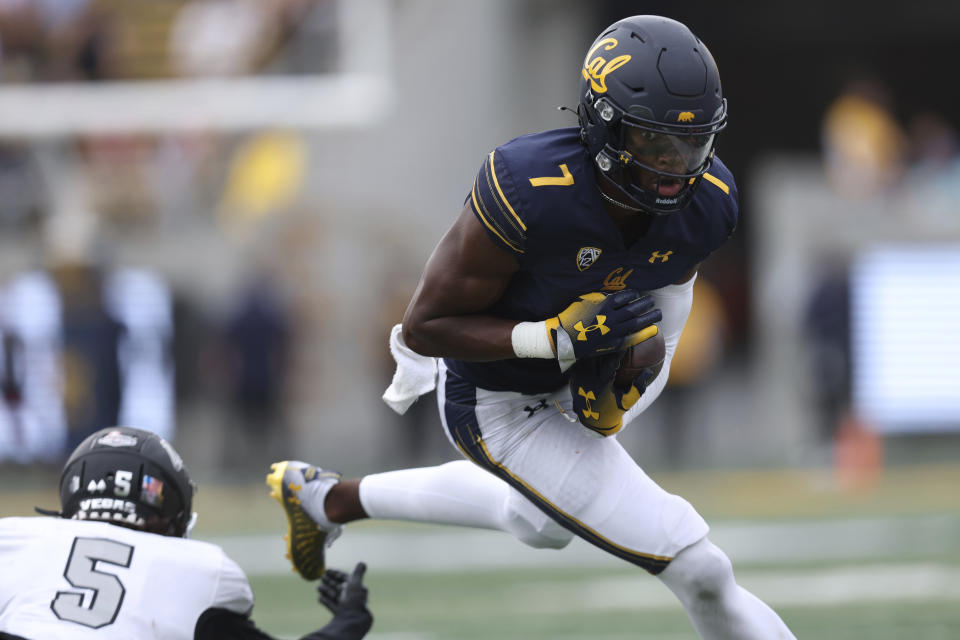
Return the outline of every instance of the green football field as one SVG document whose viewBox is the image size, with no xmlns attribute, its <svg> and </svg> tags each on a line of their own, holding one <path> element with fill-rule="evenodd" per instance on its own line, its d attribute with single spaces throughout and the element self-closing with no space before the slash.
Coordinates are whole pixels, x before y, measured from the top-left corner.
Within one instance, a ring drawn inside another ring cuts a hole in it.
<svg viewBox="0 0 960 640">
<path fill-rule="evenodd" d="M 823 640 L 943 640 L 960 638 L 960 490 L 960 465 L 889 468 L 873 485 L 842 489 L 830 470 L 799 470 L 669 473 L 652 474 L 663 486 L 688 498 L 711 523 L 711 538 L 733 558 L 739 582 L 776 608 L 799 638 Z M 328 564 L 348 571 L 358 559 L 367 562 L 371 609 L 376 617 L 370 640 L 495 639 L 693 640 L 697 638 L 673 596 L 658 580 L 577 540 L 564 550 L 532 550 L 502 533 L 403 523 L 362 522 L 350 526 L 329 551 Z M 195 504 L 201 516 L 194 537 L 218 543 L 247 571 L 256 595 L 255 619 L 262 628 L 282 638 L 295 638 L 326 623 L 330 615 L 316 602 L 314 587 L 291 572 L 283 556 L 284 516 L 258 477 L 240 485 L 202 485 Z M 33 505 L 55 506 L 54 476 L 6 473 L 0 489 L 0 516 L 31 514 Z"/>
<path fill-rule="evenodd" d="M 585 580 L 594 583 L 628 583 L 629 572 L 574 571 L 558 569 L 544 570 L 467 572 L 457 576 L 417 573 L 370 574 L 371 606 L 376 621 L 369 638 L 413 639 L 571 639 L 618 640 L 632 638 L 655 640 L 697 639 L 678 604 L 631 610 L 624 602 L 623 594 L 616 594 L 617 605 L 606 608 L 587 604 L 577 595 Z M 807 606 L 777 606 L 779 612 L 799 638 L 826 640 L 946 640 L 960 638 L 960 608 L 956 599 L 898 600 L 894 597 L 887 602 Z M 265 629 L 292 638 L 329 617 L 313 600 L 311 591 L 292 577 L 261 577 L 252 581 L 257 597 L 257 622 Z"/>
<path fill-rule="evenodd" d="M 842 490 L 830 470 L 663 474 L 656 477 L 666 487 L 688 497 L 712 523 L 711 537 L 732 556 L 740 583 L 777 608 L 799 638 L 826 640 L 943 640 L 960 638 L 960 491 L 960 466 L 890 468 L 875 484 Z M 530 549 L 502 534 L 401 523 L 362 523 L 351 526 L 330 551 L 329 564 L 348 570 L 359 559 L 367 561 L 371 603 L 376 621 L 369 638 L 400 640 L 507 638 L 511 639 L 679 640 L 697 637 L 673 596 L 658 580 L 577 540 L 563 551 Z M 265 629 L 293 639 L 329 618 L 314 599 L 313 589 L 283 567 L 282 573 L 250 567 L 257 600 L 256 619 Z M 266 501 L 263 522 L 273 521 L 274 532 L 284 530 L 278 507 Z M 247 503 L 260 505 L 264 502 L 251 493 Z M 282 555 L 282 543 L 277 540 L 276 555 Z"/>
</svg>

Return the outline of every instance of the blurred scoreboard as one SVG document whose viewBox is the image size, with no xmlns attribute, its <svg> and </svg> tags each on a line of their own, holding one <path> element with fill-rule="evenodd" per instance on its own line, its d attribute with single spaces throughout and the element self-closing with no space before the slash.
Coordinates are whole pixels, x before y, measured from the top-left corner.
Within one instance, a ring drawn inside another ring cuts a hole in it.
<svg viewBox="0 0 960 640">
<path fill-rule="evenodd" d="M 851 362 L 853 404 L 858 413 L 886 433 L 913 433 L 947 431 L 960 431 L 960 244 L 940 245 L 878 245 L 860 253 L 851 264 Z"/>
</svg>

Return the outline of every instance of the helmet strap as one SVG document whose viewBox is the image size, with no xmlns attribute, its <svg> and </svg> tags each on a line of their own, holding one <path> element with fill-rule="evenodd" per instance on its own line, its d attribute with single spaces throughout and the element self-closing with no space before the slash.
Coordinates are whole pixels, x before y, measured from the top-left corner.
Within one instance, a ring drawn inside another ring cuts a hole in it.
<svg viewBox="0 0 960 640">
<path fill-rule="evenodd" d="M 192 531 L 195 526 L 198 519 L 198 513 L 195 511 L 193 511 L 189 520 L 187 524 L 184 532 L 182 537 L 189 538 Z"/>
<path fill-rule="evenodd" d="M 601 196 L 608 202 L 616 206 L 632 212 L 641 212 L 644 210 L 639 207 L 631 206 L 623 203 L 609 196 L 601 190 L 599 190 Z"/>
<path fill-rule="evenodd" d="M 595 164 L 594 168 L 595 172 L 599 179 L 598 180 L 597 188 L 600 194 L 605 201 L 619 208 L 635 213 L 646 212 L 642 207 L 635 205 L 628 204 L 606 193 L 604 187 L 614 189 L 617 191 L 622 191 L 622 187 L 615 182 L 611 177 L 607 175 Z"/>
</svg>

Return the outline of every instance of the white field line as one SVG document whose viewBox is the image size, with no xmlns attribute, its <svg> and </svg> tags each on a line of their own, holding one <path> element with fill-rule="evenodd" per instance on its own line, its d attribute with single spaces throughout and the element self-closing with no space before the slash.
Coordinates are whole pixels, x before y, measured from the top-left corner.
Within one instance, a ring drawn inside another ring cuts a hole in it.
<svg viewBox="0 0 960 640">
<path fill-rule="evenodd" d="M 724 522 L 713 526 L 710 537 L 730 554 L 736 565 L 748 565 L 748 569 L 737 569 L 738 582 L 773 607 L 835 606 L 852 603 L 915 602 L 934 600 L 960 602 L 960 566 L 939 564 L 931 557 L 960 550 L 960 516 L 927 516 L 912 519 L 882 518 L 783 523 Z M 364 523 L 350 527 L 328 552 L 328 565 L 347 568 L 362 559 L 378 572 L 457 572 L 465 570 L 579 567 L 624 569 L 628 565 L 576 539 L 562 551 L 530 549 L 503 533 L 458 528 Z M 680 609 L 676 599 L 662 583 L 639 570 L 634 573 L 569 582 L 533 580 L 504 585 L 500 600 L 504 608 L 516 607 L 545 614 L 567 611 L 571 605 L 595 611 Z M 215 539 L 250 575 L 267 574 L 291 575 L 280 533 L 273 536 L 241 536 Z M 379 633 L 374 629 L 370 640 L 442 640 L 429 633 Z M 691 637 L 690 633 L 652 635 L 649 640 L 679 640 Z M 625 640 L 633 634 L 598 635 L 590 640 Z M 779 562 L 790 565 L 790 569 L 765 569 L 762 565 Z M 803 563 L 819 563 L 816 568 L 804 568 Z M 576 635 L 556 640 L 584 640 Z"/>
<path fill-rule="evenodd" d="M 773 523 L 725 522 L 712 526 L 710 538 L 732 558 L 735 568 L 743 565 L 867 562 L 893 559 L 897 562 L 928 561 L 931 557 L 960 551 L 960 516 L 939 515 L 913 518 L 880 518 Z M 458 572 L 469 570 L 575 567 L 622 568 L 625 562 L 608 555 L 577 538 L 564 550 L 533 550 L 503 532 L 450 527 L 365 523 L 347 527 L 345 533 L 328 552 L 328 566 L 348 567 L 362 560 L 379 572 Z M 282 575 L 290 572 L 282 539 L 284 523 L 279 518 L 277 535 L 232 536 L 200 538 L 219 544 L 250 575 Z"/>
<path fill-rule="evenodd" d="M 862 565 L 831 569 L 752 572 L 740 572 L 738 582 L 773 607 L 816 607 L 863 603 L 945 600 L 960 602 L 960 567 L 946 567 L 932 564 L 906 566 Z M 536 581 L 504 586 L 500 598 L 503 604 L 500 610 L 549 615 L 568 612 L 571 606 L 592 611 L 650 611 L 668 609 L 679 610 L 679 603 L 663 584 L 638 570 L 636 575 L 568 582 Z M 369 640 L 441 640 L 437 636 L 427 633 L 377 633 L 374 629 Z M 693 637 L 690 632 L 677 634 L 643 635 L 651 640 L 679 640 Z M 590 640 L 624 640 L 637 636 L 625 634 L 596 635 Z M 555 640 L 583 640 L 581 636 L 558 636 Z"/>
<path fill-rule="evenodd" d="M 738 583 L 774 607 L 834 606 L 852 603 L 944 600 L 960 602 L 960 567 L 944 567 L 933 563 L 907 566 L 861 565 L 827 569 L 759 572 L 753 571 L 738 572 Z M 577 582 L 529 582 L 505 588 L 504 601 L 522 602 L 525 610 L 545 614 L 564 612 L 573 601 L 587 610 L 625 610 L 674 608 L 679 606 L 675 597 L 661 582 L 641 573 L 635 576 L 621 576 Z"/>
</svg>

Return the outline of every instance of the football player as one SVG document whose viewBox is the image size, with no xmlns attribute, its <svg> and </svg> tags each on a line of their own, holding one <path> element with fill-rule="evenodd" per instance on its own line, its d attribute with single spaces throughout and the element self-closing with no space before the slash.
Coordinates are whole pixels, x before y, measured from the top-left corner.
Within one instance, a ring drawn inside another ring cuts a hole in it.
<svg viewBox="0 0 960 640">
<path fill-rule="evenodd" d="M 60 479 L 61 512 L 37 511 L 58 517 L 0 518 L 0 640 L 67 638 L 74 640 L 105 640 L 113 638 L 207 640 L 272 640 L 252 622 L 253 594 L 244 572 L 217 545 L 186 539 L 195 516 L 191 509 L 195 487 L 178 453 L 163 439 L 148 431 L 116 426 L 96 432 L 81 443 L 67 461 Z M 363 637 L 372 624 L 362 580 L 365 567 L 361 562 L 350 576 L 332 569 L 323 576 L 319 592 L 320 601 L 336 615 L 328 625 L 305 636 L 301 640 L 355 640 Z"/>
<path fill-rule="evenodd" d="M 386 401 L 410 401 L 404 390 L 424 391 L 423 374 L 435 365 L 440 413 L 448 438 L 468 461 L 375 474 L 351 481 L 301 462 L 275 463 L 267 482 L 288 513 L 292 564 L 305 578 L 316 578 L 323 572 L 323 550 L 347 522 L 366 517 L 452 524 L 503 530 L 534 547 L 564 547 L 575 535 L 657 576 L 675 593 L 701 637 L 722 640 L 766 640 L 795 638 L 774 610 L 736 583 L 729 558 L 707 538 L 708 525 L 687 501 L 665 491 L 648 477 L 614 436 L 654 401 L 666 382 L 673 353 L 690 310 L 697 267 L 733 233 L 738 219 L 737 189 L 731 173 L 715 154 L 716 138 L 728 121 L 717 65 L 706 47 L 685 25 L 664 17 L 645 15 L 626 18 L 605 29 L 588 49 L 581 69 L 577 125 L 519 137 L 493 149 L 483 162 L 462 211 L 431 255 L 391 347 L 403 356 Z M 626 389 L 612 384 L 621 351 L 662 331 L 668 355 L 658 376 L 642 370 Z"/>
</svg>

